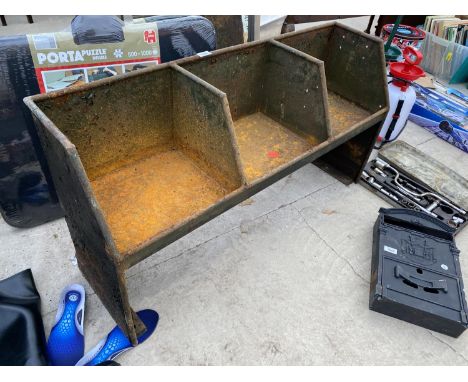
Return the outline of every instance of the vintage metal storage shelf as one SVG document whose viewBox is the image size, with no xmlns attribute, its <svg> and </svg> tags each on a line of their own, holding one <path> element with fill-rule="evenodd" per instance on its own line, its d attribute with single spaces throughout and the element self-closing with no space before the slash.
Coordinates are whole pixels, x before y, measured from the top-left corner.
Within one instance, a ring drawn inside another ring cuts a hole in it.
<svg viewBox="0 0 468 382">
<path fill-rule="evenodd" d="M 347 183 L 357 179 L 368 157 L 387 109 L 383 46 L 380 39 L 331 23 L 305 32 L 288 34 L 279 39 L 292 45 L 302 41 L 298 49 L 273 40 L 245 44 L 220 50 L 203 57 L 196 56 L 121 76 L 95 82 L 82 87 L 26 98 L 25 102 L 32 111 L 38 132 L 76 250 L 79 267 L 112 316 L 133 342 L 144 327 L 130 307 L 125 284 L 125 270 L 245 199 L 309 162 L 320 160 L 320 166 Z M 307 41 L 318 41 L 321 35 L 328 36 L 321 49 L 329 49 L 326 57 L 316 52 L 308 52 Z M 373 86 L 363 82 L 354 83 L 350 89 L 343 83 L 358 76 L 354 71 L 376 80 Z M 342 49 L 326 47 L 328 43 L 335 47 L 337 38 L 343 38 Z M 363 67 L 362 56 L 369 60 Z"/>
<path fill-rule="evenodd" d="M 298 32 L 288 33 L 277 38 L 278 41 L 324 61 L 327 87 L 330 122 L 332 135 L 338 137 L 351 131 L 357 132 L 380 120 L 382 111 L 387 105 L 387 92 L 386 75 L 381 75 L 385 67 L 382 61 L 379 45 L 379 40 L 341 24 L 333 22 Z M 337 149 L 319 159 L 315 164 L 323 169 L 332 173 L 346 183 L 355 179 L 357 173 L 361 173 L 362 157 L 366 155 L 360 139 L 365 140 L 363 134 L 355 138 L 349 140 Z"/>
</svg>

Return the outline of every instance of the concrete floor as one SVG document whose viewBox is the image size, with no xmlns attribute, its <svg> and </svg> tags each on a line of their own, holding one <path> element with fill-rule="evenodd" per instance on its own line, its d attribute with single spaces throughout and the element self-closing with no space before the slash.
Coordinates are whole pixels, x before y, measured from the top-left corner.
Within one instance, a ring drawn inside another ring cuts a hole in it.
<svg viewBox="0 0 468 382">
<path fill-rule="evenodd" d="M 313 165 L 308 165 L 210 222 L 131 269 L 127 274 L 130 298 L 135 309 L 152 308 L 160 313 L 160 322 L 155 334 L 146 342 L 118 358 L 123 365 L 404 365 L 468 365 L 468 333 L 455 339 L 370 311 L 368 305 L 372 231 L 379 207 L 389 205 L 360 185 L 345 186 Z M 1 264 L 0 280 L 31 266 L 43 302 L 42 307 L 45 328 L 48 335 L 53 323 L 60 290 L 70 282 L 83 283 L 87 292 L 85 323 L 86 349 L 90 348 L 114 326 L 112 319 L 81 275 L 74 260 L 74 250 L 64 219 L 31 229 L 16 229 L 0 221 Z M 467 155 L 410 122 L 401 138 L 468 178 Z M 468 229 L 457 236 L 463 274 L 468 276 Z"/>
</svg>

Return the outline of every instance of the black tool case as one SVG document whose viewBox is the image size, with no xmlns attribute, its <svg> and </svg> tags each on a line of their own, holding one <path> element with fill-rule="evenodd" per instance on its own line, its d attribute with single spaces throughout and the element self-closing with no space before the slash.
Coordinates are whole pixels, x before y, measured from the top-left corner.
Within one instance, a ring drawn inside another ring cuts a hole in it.
<svg viewBox="0 0 468 382">
<path fill-rule="evenodd" d="M 395 207 L 400 208 L 405 208 L 417 211 L 423 211 L 451 227 L 455 229 L 454 236 L 468 224 L 468 181 L 450 168 L 403 141 L 396 141 L 389 144 L 379 151 L 378 156 L 367 163 L 361 175 L 360 183 L 365 187 Z M 411 191 L 416 192 L 412 196 Z M 434 195 L 440 197 L 435 199 Z M 404 184 L 404 188 L 400 187 Z"/>
<path fill-rule="evenodd" d="M 371 280 L 369 309 L 457 338 L 467 328 L 467 308 L 459 260 L 459 251 L 456 247 L 453 238 L 454 230 L 438 220 L 424 213 L 405 209 L 381 209 L 374 227 L 374 236 L 371 272 Z"/>
</svg>

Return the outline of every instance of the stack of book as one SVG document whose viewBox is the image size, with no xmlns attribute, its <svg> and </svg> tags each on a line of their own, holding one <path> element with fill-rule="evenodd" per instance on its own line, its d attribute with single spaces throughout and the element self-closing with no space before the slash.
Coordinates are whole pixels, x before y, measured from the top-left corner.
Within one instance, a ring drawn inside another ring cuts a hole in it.
<svg viewBox="0 0 468 382">
<path fill-rule="evenodd" d="M 439 16 L 430 16 L 426 17 L 425 23 L 423 29 L 426 31 L 446 40 L 457 43 L 464 46 L 468 46 L 468 20 L 464 20 L 459 17 L 453 16 Z"/>
</svg>

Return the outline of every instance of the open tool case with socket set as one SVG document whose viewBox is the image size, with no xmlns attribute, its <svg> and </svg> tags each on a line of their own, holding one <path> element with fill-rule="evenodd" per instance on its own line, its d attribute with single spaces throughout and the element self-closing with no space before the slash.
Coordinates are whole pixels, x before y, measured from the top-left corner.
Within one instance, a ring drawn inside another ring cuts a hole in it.
<svg viewBox="0 0 468 382">
<path fill-rule="evenodd" d="M 407 208 L 416 211 L 422 211 L 446 224 L 455 230 L 455 235 L 467 225 L 468 189 L 468 184 L 467 180 L 435 160 L 403 141 L 396 141 L 381 149 L 376 159 L 371 160 L 366 166 L 361 176 L 361 183 L 367 188 L 394 206 Z"/>
<path fill-rule="evenodd" d="M 26 98 L 25 102 L 32 112 L 43 149 L 75 247 L 79 268 L 115 320 L 135 345 L 137 336 L 146 329 L 129 305 L 124 271 L 213 218 L 304 165 L 312 161 L 347 184 L 357 181 L 372 149 L 382 121 L 388 110 L 384 53 L 381 40 L 333 22 L 306 30 L 284 35 L 274 40 L 265 40 L 222 49 L 202 57 L 196 56 L 117 77 L 98 81 L 81 87 Z"/>
<path fill-rule="evenodd" d="M 380 209 L 380 213 L 374 227 L 374 233 L 369 304 L 370 309 L 453 337 L 459 337 L 468 326 L 467 309 L 459 260 L 459 251 L 456 247 L 453 238 L 454 229 L 447 226 L 439 220 L 424 213 L 405 209 Z"/>
</svg>

